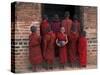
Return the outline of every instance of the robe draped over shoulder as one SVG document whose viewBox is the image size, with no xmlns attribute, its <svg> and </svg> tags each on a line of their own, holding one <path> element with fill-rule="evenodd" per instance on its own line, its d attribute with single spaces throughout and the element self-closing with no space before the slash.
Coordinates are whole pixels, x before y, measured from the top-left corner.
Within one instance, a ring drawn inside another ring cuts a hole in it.
<svg viewBox="0 0 100 75">
<path fill-rule="evenodd" d="M 87 62 L 87 39 L 84 37 L 80 37 L 79 39 L 79 43 L 78 48 L 79 54 L 80 66 L 86 66 Z"/>
<path fill-rule="evenodd" d="M 44 40 L 43 53 L 44 59 L 45 59 L 47 63 L 51 64 L 54 63 L 55 53 L 55 41 L 56 37 L 54 33 L 53 32 L 49 32 L 44 36 Z"/>
<path fill-rule="evenodd" d="M 38 64 L 42 63 L 42 59 L 43 61 L 42 57 L 40 45 L 40 38 L 36 33 L 32 33 L 29 37 L 29 59 L 31 64 Z"/>
<path fill-rule="evenodd" d="M 61 64 L 65 64 L 67 61 L 67 48 L 65 44 L 64 46 L 60 47 L 59 48 L 59 54 L 60 62 Z M 60 31 L 57 35 L 58 42 L 59 41 L 67 41 L 66 36 L 66 35 L 61 33 Z"/>
</svg>

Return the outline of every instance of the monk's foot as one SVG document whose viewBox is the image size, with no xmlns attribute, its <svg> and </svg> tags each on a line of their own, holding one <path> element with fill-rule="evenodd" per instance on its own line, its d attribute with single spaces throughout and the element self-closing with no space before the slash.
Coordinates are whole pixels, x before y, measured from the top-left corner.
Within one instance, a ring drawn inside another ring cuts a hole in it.
<svg viewBox="0 0 100 75">
<path fill-rule="evenodd" d="M 75 64 L 71 64 L 71 67 L 74 68 L 75 66 Z"/>
<path fill-rule="evenodd" d="M 86 65 L 81 65 L 81 68 L 86 68 Z"/>
<path fill-rule="evenodd" d="M 45 67 L 45 70 L 49 70 L 49 68 L 47 67 Z"/>
<path fill-rule="evenodd" d="M 32 72 L 37 72 L 37 70 L 36 69 L 32 69 Z"/>
<path fill-rule="evenodd" d="M 59 67 L 61 68 L 59 69 L 64 69 L 64 65 L 63 65 Z"/>
<path fill-rule="evenodd" d="M 39 72 L 41 69 L 42 71 L 42 67 L 38 67 Z"/>
<path fill-rule="evenodd" d="M 50 70 L 53 70 L 53 67 L 49 67 Z"/>
</svg>

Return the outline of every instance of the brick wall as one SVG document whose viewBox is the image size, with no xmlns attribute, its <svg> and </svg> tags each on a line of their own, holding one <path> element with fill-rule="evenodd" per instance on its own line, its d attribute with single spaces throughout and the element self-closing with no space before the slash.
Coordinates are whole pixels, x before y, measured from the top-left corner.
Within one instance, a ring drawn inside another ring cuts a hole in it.
<svg viewBox="0 0 100 75">
<path fill-rule="evenodd" d="M 41 9 L 40 4 L 36 4 L 35 2 L 35 4 L 31 3 L 22 3 L 24 2 L 18 3 L 19 2 L 15 3 L 15 22 L 12 22 L 12 34 L 15 34 L 14 38 L 12 35 L 12 55 L 13 59 L 12 57 L 12 62 L 15 62 L 11 64 L 14 66 L 15 70 L 15 72 L 23 72 L 23 71 L 25 72 L 29 67 L 30 66 L 28 58 L 29 53 L 27 52 L 29 51 L 28 46 L 29 36 L 30 32 L 30 28 L 32 25 L 36 25 L 38 28 L 37 34 L 38 33 L 39 35 L 39 27 L 40 23 L 39 25 L 41 18 Z M 15 59 L 13 58 L 15 57 Z M 15 56 L 14 55 L 15 53 Z"/>
<path fill-rule="evenodd" d="M 38 33 L 39 35 L 39 28 L 41 17 L 41 4 L 28 3 L 18 2 L 16 3 L 15 4 L 15 17 L 13 19 L 15 18 L 14 22 L 12 19 L 12 23 L 11 27 L 12 31 L 11 35 L 12 33 L 12 37 L 11 41 L 12 39 L 11 45 L 12 43 L 12 52 L 11 50 L 12 56 L 12 65 L 11 63 L 13 70 L 12 68 L 13 73 L 14 71 L 17 72 L 27 72 L 30 65 L 28 58 L 29 53 L 27 52 L 29 51 L 28 46 L 28 44 L 29 40 L 28 42 L 30 32 L 30 28 L 33 24 L 37 26 L 38 28 L 37 34 Z M 84 22 L 82 22 L 84 26 L 84 30 L 88 31 L 87 32 L 88 46 L 88 52 L 87 50 L 88 58 L 88 64 L 96 64 L 96 55 L 97 49 L 96 42 L 97 44 L 96 35 L 96 20 L 97 22 L 96 17 L 96 8 L 92 7 L 81 7 L 82 11 L 82 21 Z M 14 33 L 15 35 L 15 36 L 13 35 Z"/>
<path fill-rule="evenodd" d="M 87 55 L 88 57 L 87 58 L 88 64 L 97 64 L 97 59 L 96 61 L 97 57 L 97 31 L 96 33 L 97 29 L 97 8 L 95 7 L 85 7 L 81 8 L 83 9 L 83 14 L 82 12 L 83 16 L 82 15 L 83 19 L 84 31 L 85 29 L 87 33 L 87 37 L 86 35 L 88 42 L 88 48 Z"/>
</svg>

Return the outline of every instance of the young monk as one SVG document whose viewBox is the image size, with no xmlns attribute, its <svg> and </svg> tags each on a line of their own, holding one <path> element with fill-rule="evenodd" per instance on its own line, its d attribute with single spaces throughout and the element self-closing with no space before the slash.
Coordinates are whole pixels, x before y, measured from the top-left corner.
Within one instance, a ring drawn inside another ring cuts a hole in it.
<svg viewBox="0 0 100 75">
<path fill-rule="evenodd" d="M 60 30 L 61 26 L 61 22 L 58 14 L 56 14 L 53 16 L 53 19 L 50 23 L 51 29 L 56 35 Z"/>
<path fill-rule="evenodd" d="M 62 25 L 65 29 L 65 34 L 66 32 L 67 36 L 69 36 L 72 25 L 72 20 L 70 18 L 70 13 L 67 11 L 66 11 L 64 16 L 64 20 L 62 20 Z"/>
<path fill-rule="evenodd" d="M 87 63 L 87 39 L 85 38 L 86 34 L 86 32 L 84 31 L 82 31 L 80 36 L 79 39 L 79 43 L 78 48 L 79 54 L 80 66 L 81 67 L 86 67 Z"/>
<path fill-rule="evenodd" d="M 75 25 L 73 25 L 71 29 L 71 32 L 69 36 L 69 46 L 68 44 L 69 52 L 69 57 L 72 68 L 73 67 L 76 65 L 77 53 L 78 49 L 77 51 L 77 43 L 79 35 L 77 32 L 77 29 Z"/>
<path fill-rule="evenodd" d="M 40 26 L 40 34 L 43 38 L 44 34 L 45 36 L 46 30 L 49 26 L 49 23 L 47 15 L 45 15 L 44 14 L 43 19 Z"/>
<path fill-rule="evenodd" d="M 68 11 L 66 11 L 64 15 L 64 19 L 62 21 L 62 25 L 65 29 L 65 34 L 69 37 L 71 30 L 72 24 L 73 23 L 71 18 L 70 20 L 70 12 Z M 69 62 L 69 53 L 68 55 L 68 64 Z M 68 41 L 67 48 L 69 51 L 68 46 L 69 42 Z"/>
<path fill-rule="evenodd" d="M 60 64 L 61 64 L 60 68 L 64 68 L 67 61 L 67 49 L 66 45 L 68 42 L 67 35 L 65 33 L 65 28 L 63 27 L 61 27 L 60 31 L 57 35 L 57 38 L 56 43 L 59 48 L 59 52 Z"/>
<path fill-rule="evenodd" d="M 53 17 L 52 21 L 50 23 L 51 29 L 55 34 L 57 37 L 57 33 L 60 31 L 61 25 L 61 21 L 58 14 L 55 14 Z M 58 58 L 59 53 L 57 45 L 55 43 L 55 56 Z"/>
<path fill-rule="evenodd" d="M 46 33 L 47 28 L 49 27 L 49 23 L 47 15 L 45 15 L 44 14 L 43 19 L 40 25 L 40 29 L 41 41 L 41 45 L 42 55 L 43 57 L 43 47 L 44 45 L 43 40 Z"/>
<path fill-rule="evenodd" d="M 80 22 L 78 16 L 75 14 L 73 18 L 73 22 L 72 25 L 76 26 L 76 31 L 78 35 L 80 32 Z"/>
<path fill-rule="evenodd" d="M 46 33 L 44 37 L 44 41 L 43 52 L 44 59 L 47 64 L 47 69 L 53 69 L 53 66 L 55 58 L 55 41 L 56 37 L 54 33 L 53 33 L 49 27 L 48 27 L 46 31 Z"/>
<path fill-rule="evenodd" d="M 31 27 L 31 32 L 32 32 L 29 37 L 29 60 L 32 65 L 32 70 L 35 71 L 36 71 L 41 68 L 41 64 L 43 60 L 42 57 L 42 55 L 40 45 L 40 38 L 37 34 L 37 32 L 36 34 L 37 28 L 34 26 Z"/>
</svg>

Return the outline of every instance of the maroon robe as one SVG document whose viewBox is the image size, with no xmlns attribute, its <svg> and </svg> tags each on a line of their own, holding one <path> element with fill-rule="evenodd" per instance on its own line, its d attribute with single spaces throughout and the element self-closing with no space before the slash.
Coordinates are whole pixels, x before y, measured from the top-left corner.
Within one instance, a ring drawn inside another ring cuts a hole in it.
<svg viewBox="0 0 100 75">
<path fill-rule="evenodd" d="M 55 34 L 57 38 L 57 33 L 60 32 L 61 25 L 61 21 L 59 20 L 54 20 L 50 22 L 51 29 Z M 55 45 L 55 56 L 58 57 L 59 53 L 57 45 Z"/>
<path fill-rule="evenodd" d="M 47 19 L 45 19 L 41 22 L 40 29 L 41 40 L 41 44 L 42 54 L 43 57 L 43 48 L 44 44 L 43 40 L 46 33 L 47 28 L 49 27 L 49 23 Z"/>
<path fill-rule="evenodd" d="M 76 31 L 78 35 L 80 32 L 80 22 L 78 20 L 74 20 L 72 24 L 73 25 L 75 25 L 77 29 L 76 30 L 78 31 Z"/>
<path fill-rule="evenodd" d="M 49 24 L 48 20 L 44 19 L 46 20 L 43 20 L 40 26 L 40 32 L 41 36 L 44 36 L 46 34 L 46 30 L 49 26 Z"/>
<path fill-rule="evenodd" d="M 69 59 L 71 63 L 74 63 L 77 57 L 76 52 L 77 54 L 77 44 L 78 38 L 78 34 L 76 33 L 71 32 L 68 39 L 69 39 L 68 47 L 69 51 Z"/>
<path fill-rule="evenodd" d="M 80 66 L 86 66 L 87 62 L 87 39 L 86 38 L 81 36 L 79 39 L 79 43 L 78 48 L 79 54 Z"/>
<path fill-rule="evenodd" d="M 55 43 L 55 39 L 56 37 L 54 33 L 52 32 L 48 32 L 44 37 L 44 41 L 43 54 L 44 58 L 48 64 L 53 64 L 54 63 L 55 53 L 55 45 L 54 47 Z"/>
<path fill-rule="evenodd" d="M 65 46 L 59 47 L 59 52 L 60 62 L 61 64 L 65 64 L 67 60 L 67 49 L 66 44 Z M 57 37 L 58 41 L 67 41 L 66 36 L 66 35 L 60 32 L 57 34 Z"/>
<path fill-rule="evenodd" d="M 68 18 L 69 19 L 65 19 L 62 21 L 62 25 L 65 29 L 65 33 L 69 36 L 72 25 L 72 20 Z"/>
<path fill-rule="evenodd" d="M 80 32 L 80 21 L 78 20 L 73 20 L 72 27 L 74 26 L 75 27 L 75 31 L 77 34 L 79 38 Z M 78 39 L 76 42 L 76 50 L 77 60 L 79 56 L 78 49 Z"/>
<path fill-rule="evenodd" d="M 56 35 L 60 30 L 61 26 L 61 21 L 59 20 L 55 20 L 50 23 L 51 29 Z"/>
<path fill-rule="evenodd" d="M 36 33 L 32 33 L 29 37 L 29 59 L 31 64 L 38 64 L 42 63 L 43 58 L 42 60 L 42 58 L 40 44 L 40 38 Z"/>
</svg>

